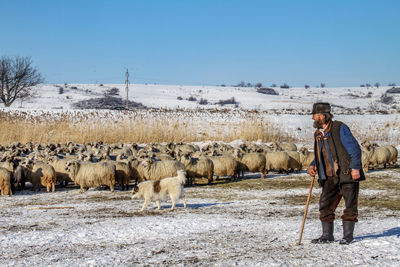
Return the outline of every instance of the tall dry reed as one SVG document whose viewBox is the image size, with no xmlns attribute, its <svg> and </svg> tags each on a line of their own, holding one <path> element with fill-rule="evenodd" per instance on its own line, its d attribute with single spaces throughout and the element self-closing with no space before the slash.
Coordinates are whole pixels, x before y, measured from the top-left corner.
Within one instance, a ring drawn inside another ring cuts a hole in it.
<svg viewBox="0 0 400 267">
<path fill-rule="evenodd" d="M 260 140 L 267 142 L 287 140 L 288 136 L 279 129 L 270 123 L 257 116 L 251 115 L 238 116 L 233 118 L 219 113 L 215 120 L 204 119 L 207 115 L 190 112 L 185 113 L 177 112 L 161 112 L 157 111 L 144 113 L 92 112 L 84 112 L 48 113 L 44 112 L 37 114 L 20 112 L 20 113 L 0 112 L 0 144 L 7 144 L 18 141 L 22 143 L 31 142 L 45 143 L 49 142 L 62 143 L 70 141 L 78 143 L 86 143 L 96 141 L 102 141 L 106 143 L 122 143 L 134 142 L 138 143 L 167 142 L 223 141 L 228 142 L 239 139 L 250 141 Z"/>
</svg>

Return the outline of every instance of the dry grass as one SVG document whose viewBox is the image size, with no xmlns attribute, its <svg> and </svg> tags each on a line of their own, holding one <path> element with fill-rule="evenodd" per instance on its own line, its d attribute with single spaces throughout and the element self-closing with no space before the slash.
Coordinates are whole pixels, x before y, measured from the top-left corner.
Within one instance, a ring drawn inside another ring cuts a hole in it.
<svg viewBox="0 0 400 267">
<path fill-rule="evenodd" d="M 183 115 L 178 112 L 169 112 L 149 111 L 148 113 L 124 112 L 65 112 L 60 114 L 46 113 L 35 115 L 28 113 L 20 113 L 16 114 L 4 112 L 0 112 L 0 137 L 0 144 L 7 144 L 18 141 L 22 143 L 31 142 L 45 143 L 49 142 L 62 143 L 70 141 L 78 143 L 86 143 L 96 141 L 102 141 L 106 143 L 135 142 L 140 143 L 163 142 L 189 142 L 215 140 L 228 142 L 239 139 L 251 141 L 261 140 L 265 142 L 279 141 L 288 139 L 287 135 L 283 133 L 273 125 L 252 113 L 244 116 L 242 120 L 236 121 L 228 116 L 219 120 L 214 123 L 210 123 L 198 117 L 197 112 L 187 112 Z"/>
</svg>

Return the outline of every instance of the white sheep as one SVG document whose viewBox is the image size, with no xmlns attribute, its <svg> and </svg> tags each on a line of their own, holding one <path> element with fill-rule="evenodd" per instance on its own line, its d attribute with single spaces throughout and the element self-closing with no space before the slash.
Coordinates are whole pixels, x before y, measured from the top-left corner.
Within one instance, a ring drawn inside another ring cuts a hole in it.
<svg viewBox="0 0 400 267">
<path fill-rule="evenodd" d="M 70 176 L 75 183 L 80 186 L 80 192 L 83 193 L 85 189 L 92 187 L 96 188 L 102 186 L 102 185 L 109 186 L 111 192 L 114 192 L 116 167 L 112 164 L 107 162 L 92 163 L 88 162 L 74 161 L 70 161 L 66 164 L 65 169 L 69 172 Z"/>
<path fill-rule="evenodd" d="M 265 154 L 266 160 L 266 173 L 267 173 L 271 170 L 280 171 L 278 172 L 283 171 L 287 173 L 289 172 L 289 163 L 290 159 L 289 155 L 285 152 L 281 151 L 278 151 L 274 152 L 268 152 Z"/>
<path fill-rule="evenodd" d="M 391 158 L 391 154 L 388 148 L 386 147 L 370 147 L 368 150 L 369 156 L 368 154 L 369 161 L 369 165 L 373 168 L 377 167 L 381 165 L 383 165 L 385 169 L 387 164 L 390 162 Z"/>
<path fill-rule="evenodd" d="M 261 174 L 261 178 L 264 178 L 266 174 L 266 158 L 264 154 L 255 152 L 253 153 L 243 153 L 241 152 L 237 149 L 234 154 L 235 158 L 238 160 L 239 164 L 238 169 L 240 175 L 241 172 L 241 176 L 244 177 L 244 173 L 245 171 L 252 172 L 260 172 Z"/>
<path fill-rule="evenodd" d="M 68 172 L 66 171 L 65 166 L 70 160 L 71 159 L 61 159 L 57 157 L 50 157 L 49 160 L 49 164 L 53 166 L 53 167 L 56 172 L 57 181 L 62 185 L 66 186 L 70 182 L 72 182 L 72 180 Z"/>
<path fill-rule="evenodd" d="M 386 146 L 382 146 L 388 149 L 390 153 L 390 157 L 389 162 L 392 166 L 395 166 L 397 162 L 398 155 L 398 151 L 397 148 L 392 145 L 388 145 Z"/>
<path fill-rule="evenodd" d="M 300 162 L 302 165 L 302 169 L 307 169 L 314 159 L 314 153 L 309 151 L 307 148 L 303 147 L 299 149 L 300 161 Z"/>
<path fill-rule="evenodd" d="M 286 151 L 297 151 L 297 146 L 293 143 L 279 143 L 279 148 L 280 146 L 281 150 Z"/>
<path fill-rule="evenodd" d="M 217 179 L 221 176 L 231 176 L 232 179 L 235 180 L 238 178 L 238 171 L 239 163 L 234 157 L 230 156 L 209 156 L 211 157 L 207 157 L 213 162 L 214 166 L 214 175 L 215 173 Z"/>
<path fill-rule="evenodd" d="M 289 156 L 289 169 L 293 171 L 298 172 L 302 169 L 302 165 L 301 160 L 300 153 L 296 151 L 285 151 Z"/>
<path fill-rule="evenodd" d="M 210 184 L 211 183 L 213 179 L 214 169 L 214 165 L 213 161 L 208 158 L 204 157 L 197 158 L 193 157 L 191 157 L 189 153 L 185 153 L 184 155 L 180 156 L 179 154 L 178 159 L 178 160 L 184 164 L 186 172 L 186 177 L 188 178 L 189 182 L 187 183 L 191 184 L 193 178 L 200 178 L 204 177 L 208 179 L 208 183 Z"/>
<path fill-rule="evenodd" d="M 361 146 L 361 152 L 362 168 L 364 173 L 367 173 L 368 171 L 369 161 L 370 153 L 369 152 L 365 147 Z"/>
<path fill-rule="evenodd" d="M 106 161 L 114 165 L 116 169 L 115 174 L 115 182 L 120 185 L 121 185 L 122 190 L 128 190 L 129 185 L 131 177 L 132 177 L 132 170 L 130 164 L 126 162 L 118 161 Z"/>
<path fill-rule="evenodd" d="M 10 159 L 6 159 L 6 161 L 2 162 L 0 162 L 0 167 L 4 168 L 11 172 L 12 172 L 14 168 L 14 164 Z"/>
<path fill-rule="evenodd" d="M 33 188 L 36 188 L 40 190 L 40 185 L 46 187 L 46 191 L 50 193 L 50 188 L 54 193 L 55 191 L 56 177 L 56 173 L 53 167 L 49 164 L 40 161 L 34 162 L 28 160 L 23 164 L 26 169 L 27 176 L 27 180 L 31 182 L 33 186 Z"/>
<path fill-rule="evenodd" d="M 8 170 L 6 168 L 0 167 L 0 187 L 1 195 L 7 195 L 11 196 L 12 194 L 11 185 L 11 181 L 12 173 Z"/>
<path fill-rule="evenodd" d="M 139 163 L 135 162 L 135 161 L 130 165 L 134 167 L 134 175 L 138 175 L 138 181 L 153 180 L 159 180 L 163 178 L 172 177 L 176 176 L 178 170 L 185 170 L 185 166 L 181 162 L 174 160 L 157 161 L 153 161 L 150 159 L 146 159 Z"/>
</svg>

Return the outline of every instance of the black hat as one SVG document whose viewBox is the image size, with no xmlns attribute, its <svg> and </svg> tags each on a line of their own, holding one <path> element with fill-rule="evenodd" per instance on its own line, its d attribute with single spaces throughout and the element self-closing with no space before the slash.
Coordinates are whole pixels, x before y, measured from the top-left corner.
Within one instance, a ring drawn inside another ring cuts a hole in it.
<svg viewBox="0 0 400 267">
<path fill-rule="evenodd" d="M 318 103 L 314 103 L 313 106 L 312 110 L 312 114 L 323 113 L 330 113 L 331 111 L 331 107 L 329 103 L 324 102 L 320 102 Z"/>
</svg>

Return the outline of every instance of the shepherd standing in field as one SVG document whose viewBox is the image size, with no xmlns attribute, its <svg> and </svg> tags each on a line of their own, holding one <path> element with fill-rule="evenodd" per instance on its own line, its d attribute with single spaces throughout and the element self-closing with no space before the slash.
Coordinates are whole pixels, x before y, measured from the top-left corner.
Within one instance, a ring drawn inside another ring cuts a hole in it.
<svg viewBox="0 0 400 267">
<path fill-rule="evenodd" d="M 342 216 L 343 228 L 343 237 L 339 243 L 342 244 L 350 244 L 353 240 L 354 227 L 358 216 L 358 208 L 357 208 L 359 189 L 359 181 L 365 180 L 361 162 L 361 150 L 357 141 L 353 136 L 348 126 L 339 121 L 332 121 L 331 107 L 329 103 L 314 103 L 312 111 L 312 118 L 314 122 L 313 126 L 317 129 L 314 135 L 314 147 L 315 159 L 310 165 L 308 169 L 308 174 L 313 177 L 318 173 L 319 179 L 318 181 L 322 188 L 319 204 L 320 218 L 322 225 L 322 235 L 318 238 L 312 240 L 311 243 L 328 243 L 334 241 L 333 230 L 333 222 L 335 218 L 335 210 L 343 196 L 345 203 L 345 208 Z"/>
</svg>

